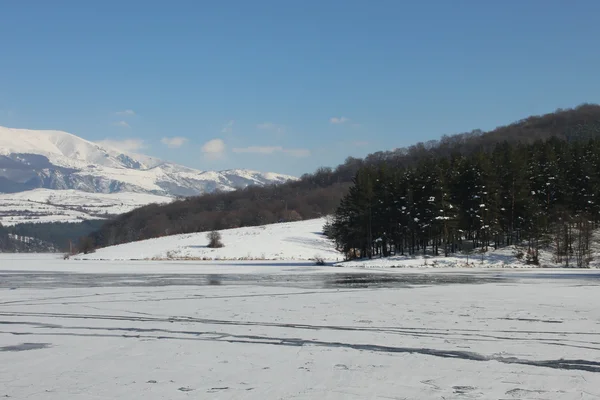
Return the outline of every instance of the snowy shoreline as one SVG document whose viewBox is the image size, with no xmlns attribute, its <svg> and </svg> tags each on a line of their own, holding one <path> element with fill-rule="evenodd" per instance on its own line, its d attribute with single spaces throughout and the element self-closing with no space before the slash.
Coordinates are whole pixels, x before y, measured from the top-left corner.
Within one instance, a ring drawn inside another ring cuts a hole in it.
<svg viewBox="0 0 600 400">
<path fill-rule="evenodd" d="M 99 249 L 94 253 L 72 256 L 71 260 L 170 262 L 222 263 L 251 261 L 258 262 L 303 262 L 309 264 L 319 259 L 327 266 L 346 268 L 405 270 L 414 269 L 521 269 L 525 270 L 564 269 L 564 264 L 555 264 L 551 251 L 540 250 L 539 265 L 531 265 L 516 256 L 521 250 L 513 246 L 490 251 L 486 253 L 469 255 L 454 254 L 449 256 L 402 256 L 344 261 L 344 256 L 336 250 L 334 243 L 322 233 L 326 218 L 259 226 L 230 229 L 220 231 L 225 247 L 216 249 L 209 248 L 205 232 L 168 236 L 123 244 Z M 600 268 L 600 248 L 594 250 L 595 258 L 585 270 Z M 569 266 L 568 270 L 576 269 Z"/>
</svg>

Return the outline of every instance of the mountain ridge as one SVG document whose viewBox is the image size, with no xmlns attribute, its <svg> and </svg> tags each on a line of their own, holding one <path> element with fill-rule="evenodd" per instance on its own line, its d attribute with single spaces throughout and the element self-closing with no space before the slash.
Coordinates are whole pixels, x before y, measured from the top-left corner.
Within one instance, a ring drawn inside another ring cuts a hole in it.
<svg viewBox="0 0 600 400">
<path fill-rule="evenodd" d="M 282 183 L 296 178 L 291 176 L 269 172 L 265 173 L 242 169 L 233 169 L 221 171 L 203 171 L 172 163 L 152 157 L 119 150 L 106 145 L 89 141 L 67 132 L 54 130 L 34 130 L 0 127 L 0 193 L 16 193 L 40 188 L 56 190 L 75 190 L 93 193 L 107 193 L 132 192 L 174 197 L 199 195 L 216 191 L 230 191 L 255 185 L 263 186 L 271 184 Z"/>
</svg>

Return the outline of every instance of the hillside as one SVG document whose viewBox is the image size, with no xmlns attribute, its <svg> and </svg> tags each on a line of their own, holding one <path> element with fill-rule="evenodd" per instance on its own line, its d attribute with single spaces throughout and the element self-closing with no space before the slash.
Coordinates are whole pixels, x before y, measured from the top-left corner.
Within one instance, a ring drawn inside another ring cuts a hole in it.
<svg viewBox="0 0 600 400">
<path fill-rule="evenodd" d="M 229 191 L 253 185 L 265 185 L 285 182 L 295 177 L 273 173 L 264 173 L 246 170 L 201 171 L 142 155 L 125 152 L 85 140 L 69 133 L 60 131 L 46 131 L 19 129 L 0 127 L 0 193 L 14 193 L 40 188 L 59 190 L 70 189 L 94 193 L 136 192 L 165 196 L 185 196 L 196 195 L 216 191 Z"/>
<path fill-rule="evenodd" d="M 172 197 L 160 196 L 144 193 L 121 192 L 115 193 L 93 193 L 74 190 L 62 190 L 36 189 L 30 191 L 6 194 L 0 194 L 0 223 L 7 226 L 33 222 L 38 223 L 61 222 L 80 222 L 86 220 L 106 219 L 119 215 L 148 204 L 163 204 L 173 201 Z"/>
<path fill-rule="evenodd" d="M 364 159 L 348 158 L 345 163 L 334 168 L 319 168 L 315 173 L 303 175 L 300 180 L 288 182 L 272 187 L 252 187 L 229 193 L 210 194 L 175 202 L 169 205 L 145 207 L 123 215 L 108 223 L 91 237 L 97 247 L 101 247 L 171 234 L 186 233 L 266 224 L 281 221 L 293 221 L 321 217 L 334 212 L 352 184 L 357 172 L 364 167 L 383 165 L 396 168 L 412 168 L 423 160 L 473 154 L 477 152 L 491 152 L 499 142 L 529 144 L 539 141 L 543 142 L 552 137 L 567 141 L 581 141 L 600 136 L 600 105 L 584 104 L 573 109 L 561 110 L 541 116 L 533 116 L 488 132 L 477 131 L 449 136 L 443 136 L 441 140 L 415 144 L 414 146 L 370 154 Z"/>
<path fill-rule="evenodd" d="M 335 250 L 333 243 L 324 236 L 322 232 L 326 220 L 322 218 L 299 222 L 275 224 L 264 226 L 242 228 L 225 230 L 221 231 L 224 248 L 212 249 L 207 247 L 208 241 L 205 233 L 198 233 L 169 236 L 104 248 L 90 254 L 76 256 L 79 259 L 124 260 L 157 259 L 187 259 L 210 260 L 312 260 L 316 257 L 331 261 L 342 260 L 341 254 Z"/>
<path fill-rule="evenodd" d="M 218 269 L 225 269 L 234 261 L 301 261 L 314 263 L 317 258 L 338 267 L 380 270 L 385 269 L 459 269 L 463 268 L 500 269 L 565 268 L 564 259 L 561 263 L 555 257 L 556 249 L 551 246 L 539 250 L 539 265 L 532 265 L 517 255 L 523 252 L 524 247 L 512 245 L 495 250 L 491 248 L 486 253 L 456 253 L 447 257 L 440 253 L 437 257 L 431 254 L 399 255 L 384 257 L 378 255 L 370 259 L 344 261 L 344 254 L 336 250 L 333 241 L 327 239 L 322 232 L 327 220 L 322 218 L 303 221 L 233 229 L 220 231 L 225 247 L 213 249 L 207 247 L 208 241 L 206 232 L 168 236 L 103 248 L 89 254 L 80 254 L 71 258 L 78 260 L 103 260 L 108 261 L 149 260 L 160 261 L 171 260 L 220 261 L 224 262 Z M 600 268 L 600 229 L 593 232 L 594 243 L 591 249 L 592 261 L 589 268 Z"/>
</svg>

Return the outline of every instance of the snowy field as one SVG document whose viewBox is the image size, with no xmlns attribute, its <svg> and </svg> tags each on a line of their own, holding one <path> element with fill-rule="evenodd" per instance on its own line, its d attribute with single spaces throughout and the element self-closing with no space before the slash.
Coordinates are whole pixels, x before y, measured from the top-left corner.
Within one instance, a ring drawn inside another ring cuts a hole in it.
<svg viewBox="0 0 600 400">
<path fill-rule="evenodd" d="M 207 248 L 208 240 L 205 233 L 197 233 L 169 236 L 124 244 L 100 249 L 92 254 L 78 256 L 76 258 L 94 260 L 144 260 L 159 259 L 234 260 L 311 260 L 317 257 L 330 261 L 343 261 L 343 255 L 335 250 L 335 245 L 322 234 L 325 218 L 297 222 L 273 224 L 262 226 L 231 229 L 221 231 L 222 239 L 225 247 L 217 249 Z"/>
<path fill-rule="evenodd" d="M 93 193 L 74 190 L 60 190 L 36 189 L 24 192 L 5 194 L 0 194 L 0 221 L 3 225 L 8 226 L 25 223 L 64 222 L 79 222 L 92 219 L 103 219 L 109 216 L 125 213 L 142 206 L 154 203 L 161 204 L 172 202 L 173 198 L 143 193 L 122 192 L 106 194 L 102 193 Z"/>
<path fill-rule="evenodd" d="M 369 270 L 353 268 L 316 267 L 307 262 L 138 262 L 64 261 L 49 255 L 0 256 L 0 398 L 53 400 L 74 399 L 534 399 L 596 399 L 600 397 L 600 277 L 599 271 L 561 271 L 472 269 L 448 271 L 416 269 Z"/>
</svg>

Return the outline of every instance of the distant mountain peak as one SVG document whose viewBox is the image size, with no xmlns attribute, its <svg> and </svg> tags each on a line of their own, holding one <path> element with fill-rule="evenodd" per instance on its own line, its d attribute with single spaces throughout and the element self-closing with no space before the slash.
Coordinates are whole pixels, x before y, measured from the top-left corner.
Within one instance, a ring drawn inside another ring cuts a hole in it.
<svg viewBox="0 0 600 400">
<path fill-rule="evenodd" d="M 73 189 L 93 193 L 137 192 L 168 196 L 184 196 L 197 195 L 217 190 L 229 191 L 252 185 L 267 185 L 297 179 L 292 176 L 239 169 L 223 171 L 201 171 L 142 155 L 125 152 L 83 139 L 67 132 L 51 130 L 31 130 L 0 127 L 0 193 L 14 193 L 39 188 L 59 190 Z"/>
</svg>

